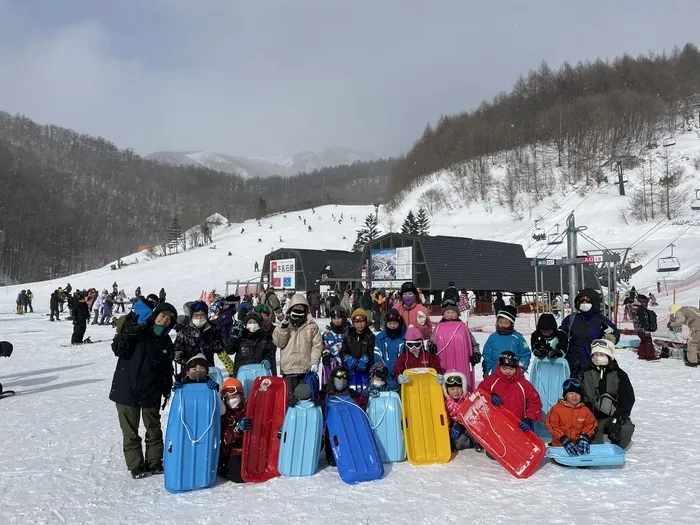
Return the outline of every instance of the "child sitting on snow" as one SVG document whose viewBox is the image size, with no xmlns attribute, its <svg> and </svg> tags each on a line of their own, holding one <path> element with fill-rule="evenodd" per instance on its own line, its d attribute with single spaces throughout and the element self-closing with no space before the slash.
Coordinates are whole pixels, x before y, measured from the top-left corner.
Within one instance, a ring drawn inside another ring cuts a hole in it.
<svg viewBox="0 0 700 525">
<path fill-rule="evenodd" d="M 467 383 L 466 378 L 462 373 L 455 371 L 449 371 L 444 376 L 444 381 L 442 387 L 445 400 L 445 405 L 446 411 L 451 420 L 450 431 L 451 448 L 454 450 L 462 450 L 472 447 L 472 442 L 464 427 L 460 422 L 457 415 L 457 411 L 460 404 L 466 396 L 464 387 Z"/>
<path fill-rule="evenodd" d="M 380 392 L 398 392 L 399 389 L 399 385 L 389 374 L 387 366 L 381 362 L 377 362 L 370 368 L 369 378 L 370 382 L 368 392 L 370 397 L 378 397 Z"/>
<path fill-rule="evenodd" d="M 523 375 L 518 356 L 513 351 L 505 351 L 498 357 L 497 366 L 494 374 L 490 375 L 479 384 L 478 388 L 491 396 L 492 401 L 495 406 L 502 406 L 510 411 L 520 420 L 519 427 L 525 432 L 532 430 L 534 422 L 541 419 L 542 404 L 538 393 L 533 386 Z"/>
<path fill-rule="evenodd" d="M 553 359 L 565 357 L 568 346 L 568 338 L 566 333 L 558 329 L 556 318 L 550 313 L 545 313 L 539 316 L 537 323 L 537 329 L 531 334 L 531 345 L 532 353 L 538 358 L 542 359 L 547 358 Z"/>
<path fill-rule="evenodd" d="M 483 360 L 482 364 L 484 377 L 492 374 L 497 367 L 499 356 L 506 352 L 510 352 L 517 356 L 519 366 L 524 372 L 528 369 L 531 357 L 530 349 L 522 335 L 514 329 L 514 325 L 517 314 L 516 307 L 508 305 L 497 313 L 496 332 L 491 334 L 484 345 L 483 352 Z"/>
<path fill-rule="evenodd" d="M 221 420 L 221 444 L 218 469 L 219 474 L 239 484 L 244 481 L 241 476 L 241 466 L 243 439 L 244 432 L 250 429 L 252 420 L 245 416 L 245 403 L 243 386 L 238 379 L 230 378 L 225 380 L 221 392 L 221 397 L 226 408 Z"/>
<path fill-rule="evenodd" d="M 597 428 L 597 422 L 594 415 L 582 401 L 583 391 L 583 385 L 577 378 L 571 378 L 563 382 L 563 397 L 548 413 L 546 419 L 546 426 L 552 436 L 552 446 L 563 446 L 569 456 L 585 455 L 590 453 L 590 445 Z"/>
</svg>

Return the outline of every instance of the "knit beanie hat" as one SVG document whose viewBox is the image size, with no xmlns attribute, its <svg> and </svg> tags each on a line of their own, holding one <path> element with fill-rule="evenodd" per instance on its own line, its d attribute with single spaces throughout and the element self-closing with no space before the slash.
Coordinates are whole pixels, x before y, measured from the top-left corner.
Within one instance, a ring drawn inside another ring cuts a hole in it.
<svg viewBox="0 0 700 525">
<path fill-rule="evenodd" d="M 187 371 L 197 365 L 201 365 L 208 368 L 208 363 L 206 358 L 203 353 L 198 353 L 187 361 L 186 367 Z"/>
<path fill-rule="evenodd" d="M 443 314 L 448 311 L 453 311 L 457 313 L 458 314 L 460 314 L 459 307 L 452 301 L 448 301 L 442 304 L 442 314 Z"/>
<path fill-rule="evenodd" d="M 509 321 L 514 325 L 515 324 L 515 320 L 517 316 L 517 311 L 515 307 L 511 305 L 506 305 L 503 309 L 498 312 L 497 318 L 503 318 Z"/>
<path fill-rule="evenodd" d="M 573 392 L 583 396 L 583 387 L 581 381 L 577 379 L 573 378 L 574 379 L 568 379 L 564 381 L 563 386 L 563 396 L 565 397 L 567 393 Z"/>
<path fill-rule="evenodd" d="M 407 329 L 405 336 L 405 339 L 407 342 L 412 341 L 423 341 L 423 338 L 421 333 L 417 328 L 412 325 Z"/>
</svg>

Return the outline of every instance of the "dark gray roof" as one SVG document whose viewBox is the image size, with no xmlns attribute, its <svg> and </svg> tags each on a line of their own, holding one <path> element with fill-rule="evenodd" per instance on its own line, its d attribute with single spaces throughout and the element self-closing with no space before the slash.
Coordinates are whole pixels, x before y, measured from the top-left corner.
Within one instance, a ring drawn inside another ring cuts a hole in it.
<svg viewBox="0 0 700 525">
<path fill-rule="evenodd" d="M 563 268 L 563 288 L 565 295 L 569 290 L 569 267 L 549 266 L 538 267 L 538 289 L 541 291 L 561 293 L 561 287 L 560 268 Z M 597 289 L 598 286 L 593 265 L 586 265 L 584 268 L 584 283 L 581 282 L 581 278 L 580 269 L 577 269 L 578 289 L 581 289 L 585 287 Z M 534 268 L 530 267 L 533 285 L 534 291 Z M 528 259 L 528 265 L 533 260 Z M 544 281 L 544 287 L 541 281 L 542 277 Z"/>
<path fill-rule="evenodd" d="M 332 258 L 327 260 L 325 264 L 329 265 L 335 278 L 341 279 L 356 280 L 360 278 L 361 272 L 361 254 L 357 253 L 353 253 L 354 259 L 344 258 Z"/>
<path fill-rule="evenodd" d="M 332 260 L 337 261 L 345 260 L 351 261 L 355 268 L 359 268 L 360 254 L 353 252 L 338 250 L 318 250 L 286 248 L 280 248 L 266 255 L 263 267 L 264 272 L 269 269 L 269 261 L 279 259 L 295 258 L 297 262 L 296 281 L 296 290 L 310 290 L 316 287 L 316 282 L 319 278 L 327 262 Z"/>
<path fill-rule="evenodd" d="M 529 266 L 522 245 L 488 240 L 443 236 L 420 236 L 419 240 L 427 263 L 431 286 L 434 290 L 447 288 L 448 282 L 454 281 L 457 289 L 526 292 L 534 289 L 534 272 Z"/>
</svg>

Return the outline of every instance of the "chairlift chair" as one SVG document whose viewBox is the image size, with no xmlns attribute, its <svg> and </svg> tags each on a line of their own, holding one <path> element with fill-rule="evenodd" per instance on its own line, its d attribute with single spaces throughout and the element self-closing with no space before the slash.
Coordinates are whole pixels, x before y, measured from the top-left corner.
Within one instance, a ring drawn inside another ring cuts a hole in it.
<svg viewBox="0 0 700 525">
<path fill-rule="evenodd" d="M 563 238 L 564 237 L 560 236 L 559 229 L 559 224 L 557 224 L 556 227 L 556 233 L 548 235 L 547 245 L 554 246 L 559 245 L 563 243 Z"/>
<path fill-rule="evenodd" d="M 691 210 L 700 211 L 700 189 L 696 189 L 695 192 L 695 198 L 691 203 Z"/>
<path fill-rule="evenodd" d="M 534 221 L 535 225 L 535 228 L 532 237 L 535 241 L 540 241 L 548 239 L 546 233 L 544 229 L 540 227 L 538 227 L 538 223 L 542 220 L 538 219 Z"/>
<path fill-rule="evenodd" d="M 681 265 L 679 259 L 673 255 L 673 251 L 674 245 L 672 244 L 668 246 L 671 248 L 671 252 L 670 256 L 666 257 L 659 258 L 657 262 L 657 272 L 661 273 L 665 273 L 674 272 L 680 270 Z"/>
<path fill-rule="evenodd" d="M 666 137 L 662 139 L 662 146 L 664 147 L 668 147 L 673 146 L 677 143 L 674 137 Z"/>
</svg>

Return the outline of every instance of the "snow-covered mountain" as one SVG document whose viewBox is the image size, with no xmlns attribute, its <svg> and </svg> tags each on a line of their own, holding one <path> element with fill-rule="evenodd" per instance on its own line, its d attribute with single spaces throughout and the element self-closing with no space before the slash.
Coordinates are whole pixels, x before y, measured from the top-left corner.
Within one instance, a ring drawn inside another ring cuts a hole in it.
<svg viewBox="0 0 700 525">
<path fill-rule="evenodd" d="M 306 151 L 301 151 L 289 157 L 271 157 L 235 156 L 219 153 L 212 153 L 200 151 L 187 151 L 179 152 L 163 151 L 150 154 L 146 157 L 173 165 L 199 165 L 216 170 L 238 175 L 245 178 L 260 177 L 267 177 L 275 175 L 289 176 L 302 172 L 309 172 L 321 168 L 349 164 L 359 161 L 375 161 L 377 157 L 370 153 L 357 151 L 346 147 L 335 146 L 324 148 L 320 152 Z"/>
</svg>

